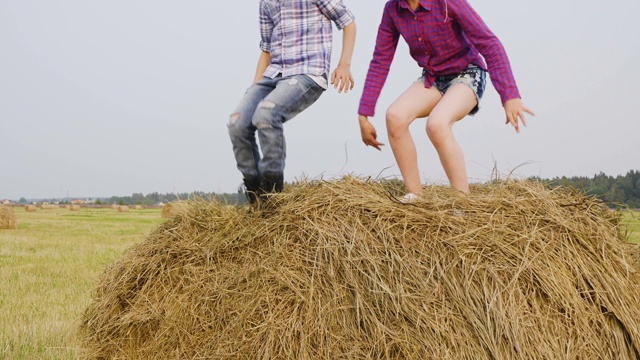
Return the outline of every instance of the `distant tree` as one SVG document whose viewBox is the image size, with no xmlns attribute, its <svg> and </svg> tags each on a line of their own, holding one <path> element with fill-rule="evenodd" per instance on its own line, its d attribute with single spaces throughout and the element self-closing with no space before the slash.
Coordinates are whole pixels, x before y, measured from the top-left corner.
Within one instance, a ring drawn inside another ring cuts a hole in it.
<svg viewBox="0 0 640 360">
<path fill-rule="evenodd" d="M 100 205 L 103 203 L 99 200 L 101 199 L 96 199 L 95 203 L 96 205 Z"/>
<path fill-rule="evenodd" d="M 27 204 L 27 200 L 23 197 L 21 197 L 18 201 L 19 204 Z"/>
</svg>

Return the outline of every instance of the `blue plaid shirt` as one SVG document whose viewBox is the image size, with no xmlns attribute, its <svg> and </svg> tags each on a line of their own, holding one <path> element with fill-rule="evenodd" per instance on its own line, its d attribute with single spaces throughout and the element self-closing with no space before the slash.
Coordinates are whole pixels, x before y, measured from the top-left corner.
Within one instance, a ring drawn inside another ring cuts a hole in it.
<svg viewBox="0 0 640 360">
<path fill-rule="evenodd" d="M 260 16 L 261 50 L 270 53 L 272 58 L 270 66 L 266 69 L 264 76 L 273 78 L 280 74 L 284 77 L 303 74 L 314 76 L 321 76 L 327 79 L 330 72 L 330 63 L 332 47 L 332 20 L 340 31 L 354 20 L 354 16 L 351 11 L 347 9 L 342 0 L 260 0 Z"/>
</svg>

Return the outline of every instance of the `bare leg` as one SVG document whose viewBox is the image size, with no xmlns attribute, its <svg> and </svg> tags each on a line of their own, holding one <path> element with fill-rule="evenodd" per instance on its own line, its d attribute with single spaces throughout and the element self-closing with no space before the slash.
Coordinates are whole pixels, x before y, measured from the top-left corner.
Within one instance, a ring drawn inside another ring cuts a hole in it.
<svg viewBox="0 0 640 360">
<path fill-rule="evenodd" d="M 389 108 L 386 115 L 386 123 L 390 144 L 394 154 L 397 163 L 408 191 L 415 194 L 421 194 L 422 188 L 418 167 L 416 150 L 415 145 L 409 130 L 409 126 L 415 119 L 428 116 L 431 111 L 442 97 L 439 91 L 435 87 L 425 88 L 422 82 L 418 81 L 411 85 Z"/>
<path fill-rule="evenodd" d="M 453 84 L 433 109 L 428 118 L 426 131 L 429 137 L 437 151 L 442 165 L 449 180 L 452 187 L 464 194 L 469 193 L 469 187 L 463 151 L 453 135 L 452 127 L 458 121 L 465 117 L 473 108 L 477 103 L 477 99 L 473 91 L 467 86 L 463 84 Z"/>
</svg>

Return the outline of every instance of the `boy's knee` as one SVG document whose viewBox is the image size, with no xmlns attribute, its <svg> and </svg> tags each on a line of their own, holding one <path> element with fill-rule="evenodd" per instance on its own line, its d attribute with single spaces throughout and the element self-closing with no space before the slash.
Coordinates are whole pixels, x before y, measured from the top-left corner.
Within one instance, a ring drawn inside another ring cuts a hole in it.
<svg viewBox="0 0 640 360">
<path fill-rule="evenodd" d="M 240 113 L 235 113 L 230 116 L 228 124 L 227 124 L 229 128 L 235 127 L 240 118 Z"/>
<path fill-rule="evenodd" d="M 276 119 L 276 105 L 273 101 L 264 100 L 259 103 L 255 113 L 252 121 L 254 126 L 258 129 L 270 129 L 274 127 Z"/>
<path fill-rule="evenodd" d="M 242 125 L 241 117 L 241 113 L 235 113 L 230 116 L 227 126 L 228 128 L 229 135 L 232 141 L 245 139 L 248 135 L 250 130 Z"/>
</svg>

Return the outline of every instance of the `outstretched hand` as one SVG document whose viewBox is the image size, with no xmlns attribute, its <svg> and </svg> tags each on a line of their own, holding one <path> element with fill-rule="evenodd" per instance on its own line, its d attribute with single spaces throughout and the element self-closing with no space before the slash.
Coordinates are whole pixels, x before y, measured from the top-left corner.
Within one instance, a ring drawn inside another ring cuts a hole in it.
<svg viewBox="0 0 640 360">
<path fill-rule="evenodd" d="M 359 115 L 359 121 L 361 132 L 362 139 L 365 145 L 374 147 L 378 150 L 381 150 L 381 146 L 385 145 L 377 140 L 377 133 L 374 126 L 370 123 L 367 116 Z"/>
<path fill-rule="evenodd" d="M 527 127 L 527 122 L 524 114 L 525 112 L 535 117 L 533 111 L 524 106 L 523 101 L 519 98 L 513 98 L 504 103 L 504 108 L 506 116 L 506 120 L 505 124 L 511 124 L 515 129 L 518 134 L 520 131 L 519 124 L 519 120 L 523 121 L 522 122 L 523 126 Z"/>
<path fill-rule="evenodd" d="M 344 91 L 345 93 L 354 88 L 354 80 L 351 73 L 349 66 L 339 64 L 332 74 L 331 79 L 331 83 L 334 87 L 340 93 Z"/>
</svg>

